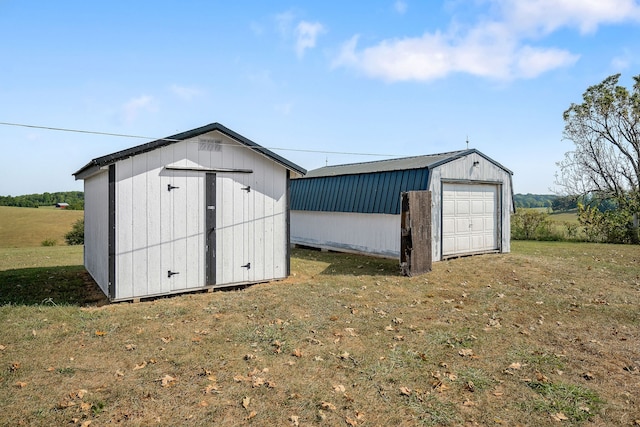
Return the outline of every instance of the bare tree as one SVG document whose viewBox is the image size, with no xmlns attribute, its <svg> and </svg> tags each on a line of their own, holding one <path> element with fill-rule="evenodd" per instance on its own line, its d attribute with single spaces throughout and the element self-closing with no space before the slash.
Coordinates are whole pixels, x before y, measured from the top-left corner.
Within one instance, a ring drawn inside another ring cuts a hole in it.
<svg viewBox="0 0 640 427">
<path fill-rule="evenodd" d="M 563 135 L 564 139 L 572 141 L 575 146 L 574 150 L 566 153 L 564 159 L 558 163 L 560 171 L 555 183 L 564 188 L 566 194 L 579 196 L 592 195 L 602 199 L 614 199 L 620 209 L 626 210 L 633 215 L 635 232 L 637 237 L 638 213 L 640 201 L 640 75 L 633 77 L 634 83 L 632 92 L 618 84 L 620 73 L 606 78 L 602 83 L 590 87 L 584 92 L 582 104 L 572 104 L 563 114 L 565 125 Z"/>
</svg>

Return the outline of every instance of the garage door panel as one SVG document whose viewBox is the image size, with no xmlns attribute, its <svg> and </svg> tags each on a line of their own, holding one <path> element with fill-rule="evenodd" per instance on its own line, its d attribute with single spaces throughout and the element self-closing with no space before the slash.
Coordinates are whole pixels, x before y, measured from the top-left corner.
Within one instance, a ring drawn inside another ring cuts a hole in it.
<svg viewBox="0 0 640 427">
<path fill-rule="evenodd" d="M 456 215 L 466 215 L 470 213 L 470 202 L 466 200 L 456 200 L 455 205 L 456 203 L 456 207 L 455 211 Z"/>
<path fill-rule="evenodd" d="M 468 253 L 498 250 L 498 238 L 497 234 L 499 214 L 498 207 L 498 190 L 499 186 L 491 184 L 463 184 L 443 183 L 442 239 L 443 245 L 442 252 L 443 256 L 447 256 Z"/>
</svg>

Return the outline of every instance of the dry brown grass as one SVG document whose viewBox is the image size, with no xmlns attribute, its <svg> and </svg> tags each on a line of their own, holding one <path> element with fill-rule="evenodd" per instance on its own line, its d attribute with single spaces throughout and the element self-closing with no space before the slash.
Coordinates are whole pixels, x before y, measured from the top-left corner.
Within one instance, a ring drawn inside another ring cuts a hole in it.
<svg viewBox="0 0 640 427">
<path fill-rule="evenodd" d="M 62 425 L 72 423 L 143 425 L 325 425 L 329 426 L 446 425 L 632 425 L 640 416 L 640 252 L 637 247 L 587 244 L 515 242 L 513 254 L 479 256 L 436 263 L 432 273 L 412 278 L 399 277 L 396 262 L 350 255 L 294 250 L 290 279 L 232 291 L 186 295 L 135 304 L 116 304 L 95 308 L 54 305 L 0 307 L 0 425 Z"/>
<path fill-rule="evenodd" d="M 83 211 L 77 210 L 64 210 L 52 208 L 28 208 L 0 206 L 0 247 L 5 248 L 39 247 L 44 240 L 49 240 L 57 245 L 65 245 L 64 235 L 71 230 L 74 222 L 83 218 Z"/>
</svg>

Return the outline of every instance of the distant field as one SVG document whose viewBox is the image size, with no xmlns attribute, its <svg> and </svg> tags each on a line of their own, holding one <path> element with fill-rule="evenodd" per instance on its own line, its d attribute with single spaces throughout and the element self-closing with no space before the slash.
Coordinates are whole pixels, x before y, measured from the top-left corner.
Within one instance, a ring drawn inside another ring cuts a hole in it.
<svg viewBox="0 0 640 427">
<path fill-rule="evenodd" d="M 57 245 L 65 245 L 64 235 L 71 230 L 73 223 L 83 218 L 84 211 L 74 210 L 63 210 L 51 208 L 27 208 L 0 206 L 0 248 L 15 247 L 32 247 L 41 246 L 43 240 L 54 239 Z"/>
</svg>

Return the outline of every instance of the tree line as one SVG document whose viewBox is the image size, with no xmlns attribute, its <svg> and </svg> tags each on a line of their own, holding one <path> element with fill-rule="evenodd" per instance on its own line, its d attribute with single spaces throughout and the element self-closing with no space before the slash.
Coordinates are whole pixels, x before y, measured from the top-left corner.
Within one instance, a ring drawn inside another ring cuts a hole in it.
<svg viewBox="0 0 640 427">
<path fill-rule="evenodd" d="M 84 209 L 84 192 L 80 191 L 69 191 L 67 192 L 55 192 L 51 193 L 47 192 L 40 194 L 33 194 L 17 196 L 0 196 L 0 206 L 28 207 L 35 208 L 42 206 L 53 206 L 59 203 L 67 203 L 68 205 L 67 209 L 82 210 Z"/>
</svg>

